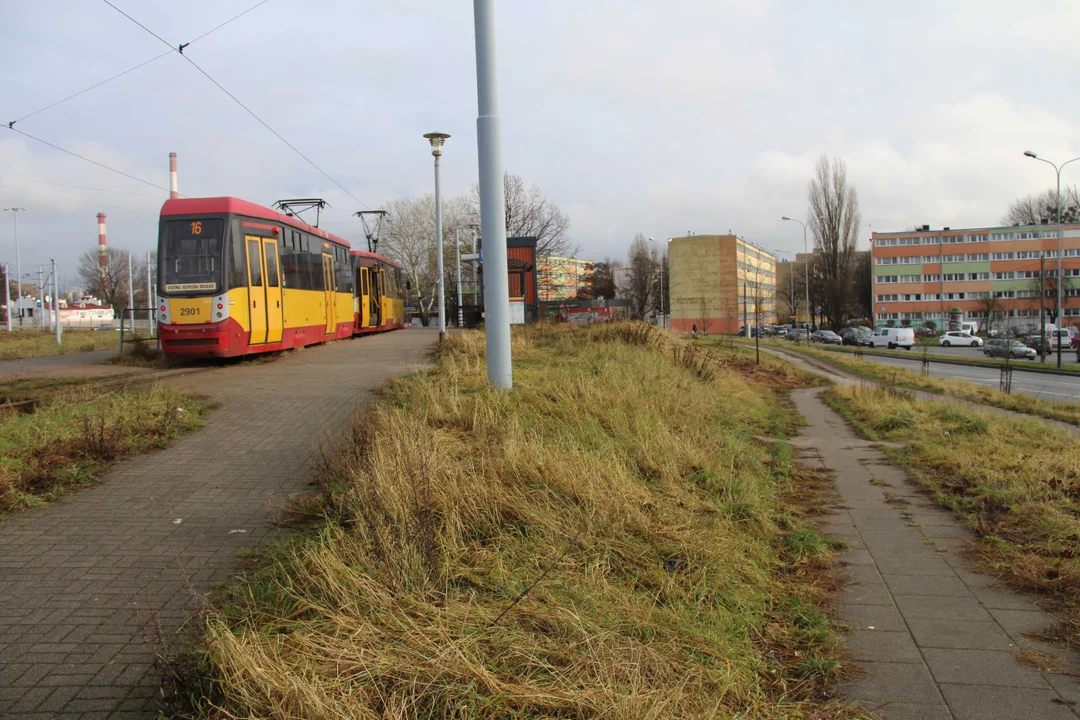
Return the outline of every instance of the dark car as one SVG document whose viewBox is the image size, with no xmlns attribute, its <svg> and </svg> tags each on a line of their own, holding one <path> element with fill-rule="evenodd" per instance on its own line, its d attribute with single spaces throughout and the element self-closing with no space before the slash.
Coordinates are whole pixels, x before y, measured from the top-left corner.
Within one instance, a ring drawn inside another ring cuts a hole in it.
<svg viewBox="0 0 1080 720">
<path fill-rule="evenodd" d="M 842 345 L 861 346 L 869 345 L 870 338 L 873 332 L 868 328 L 860 326 L 851 326 L 843 329 L 839 334 L 842 340 Z"/>
<path fill-rule="evenodd" d="M 842 345 L 842 338 L 834 332 L 830 330 L 816 330 L 810 337 L 811 342 L 816 343 Z"/>
<path fill-rule="evenodd" d="M 1052 352 L 1051 343 L 1048 337 L 1044 337 L 1040 335 L 1033 335 L 1028 337 L 1024 343 L 1027 347 L 1031 348 L 1041 355 L 1047 355 Z"/>
<path fill-rule="evenodd" d="M 1035 360 L 1038 356 L 1036 350 L 1026 346 L 1022 343 L 1016 340 L 996 339 L 989 339 L 983 350 L 986 355 L 990 357 L 1008 357 L 1020 359 L 1028 359 Z"/>
</svg>

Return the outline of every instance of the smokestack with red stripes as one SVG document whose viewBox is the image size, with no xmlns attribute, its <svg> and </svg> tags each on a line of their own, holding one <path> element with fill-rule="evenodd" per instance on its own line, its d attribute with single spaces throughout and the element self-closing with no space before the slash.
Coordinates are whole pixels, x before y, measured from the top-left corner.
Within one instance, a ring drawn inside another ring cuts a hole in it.
<svg viewBox="0 0 1080 720">
<path fill-rule="evenodd" d="M 177 155 L 174 151 L 169 153 L 170 169 L 170 199 L 176 199 L 179 197 L 178 188 L 177 165 Z"/>
<path fill-rule="evenodd" d="M 108 279 L 108 267 L 106 237 L 106 213 L 97 213 L 99 237 L 99 260 L 100 270 L 102 277 L 103 286 L 107 287 Z"/>
</svg>

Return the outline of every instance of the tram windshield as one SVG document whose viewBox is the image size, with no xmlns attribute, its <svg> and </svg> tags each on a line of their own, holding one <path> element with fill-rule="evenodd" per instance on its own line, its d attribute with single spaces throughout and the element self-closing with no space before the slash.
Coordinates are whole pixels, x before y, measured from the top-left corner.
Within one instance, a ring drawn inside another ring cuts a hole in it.
<svg viewBox="0 0 1080 720">
<path fill-rule="evenodd" d="M 224 233 L 225 225 L 223 218 L 213 219 L 188 219 L 165 222 L 160 252 L 161 260 L 161 272 L 160 285 L 165 293 L 216 291 L 220 286 L 223 262 Z"/>
</svg>

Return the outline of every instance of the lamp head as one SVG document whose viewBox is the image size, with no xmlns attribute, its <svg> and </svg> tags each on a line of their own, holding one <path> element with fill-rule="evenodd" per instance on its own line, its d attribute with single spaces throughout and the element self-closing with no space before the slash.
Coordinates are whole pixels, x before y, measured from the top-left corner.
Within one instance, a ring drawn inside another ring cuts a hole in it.
<svg viewBox="0 0 1080 720">
<path fill-rule="evenodd" d="M 444 133 L 435 132 L 425 134 L 424 137 L 429 140 L 432 147 L 432 156 L 439 157 L 442 153 L 442 147 L 446 139 L 450 138 L 450 135 Z"/>
<path fill-rule="evenodd" d="M 1028 157 L 1035 159 L 1037 159 L 1037 154 L 1032 151 L 1028 150 L 1023 153 L 1023 154 Z"/>
</svg>

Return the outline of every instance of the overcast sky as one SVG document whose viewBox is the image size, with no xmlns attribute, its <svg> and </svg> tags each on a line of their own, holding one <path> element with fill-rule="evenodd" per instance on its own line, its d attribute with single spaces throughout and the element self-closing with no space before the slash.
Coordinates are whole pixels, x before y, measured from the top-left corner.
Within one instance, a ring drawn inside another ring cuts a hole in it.
<svg viewBox="0 0 1080 720">
<path fill-rule="evenodd" d="M 957 227 L 996 224 L 1013 198 L 1054 186 L 1052 168 L 1021 156 L 1028 147 L 1058 161 L 1080 155 L 1076 77 L 1080 62 L 1080 3 L 1075 0 L 930 0 L 793 2 L 741 0 L 503 0 L 495 3 L 505 168 L 539 187 L 572 217 L 571 237 L 586 258 L 621 257 L 636 231 L 660 238 L 687 233 L 734 232 L 766 248 L 801 252 L 802 229 L 779 216 L 806 217 L 806 184 L 819 154 L 844 157 L 862 202 L 861 246 L 871 231 L 899 230 L 922 223 Z M 465 193 L 477 177 L 475 68 L 471 3 L 460 0 L 273 0 L 188 48 L 186 54 L 369 207 L 432 189 L 432 161 L 423 132 L 450 132 L 443 163 L 444 193 Z M 179 153 L 181 193 L 191 196 L 233 195 L 264 204 L 283 197 L 324 197 L 332 206 L 322 226 L 359 244 L 359 224 L 348 219 L 358 205 L 259 124 L 175 53 L 50 110 L 17 122 L 15 128 L 165 187 L 168 151 Z M 0 126 L 0 207 L 19 206 L 23 271 L 55 256 L 70 277 L 77 253 L 96 244 L 96 212 L 107 212 L 110 244 L 144 252 L 155 243 L 156 217 L 165 194 L 27 139 Z M 6 30 L 0 49 L 0 121 L 14 120 L 168 49 L 100 0 L 0 0 Z M 255 4 L 256 0 L 113 0 L 116 4 L 172 44 L 186 42 Z M 0 217 L 0 261 L 14 261 L 10 212 Z M 1080 162 L 1067 168 L 1063 181 L 1080 185 Z"/>
</svg>

